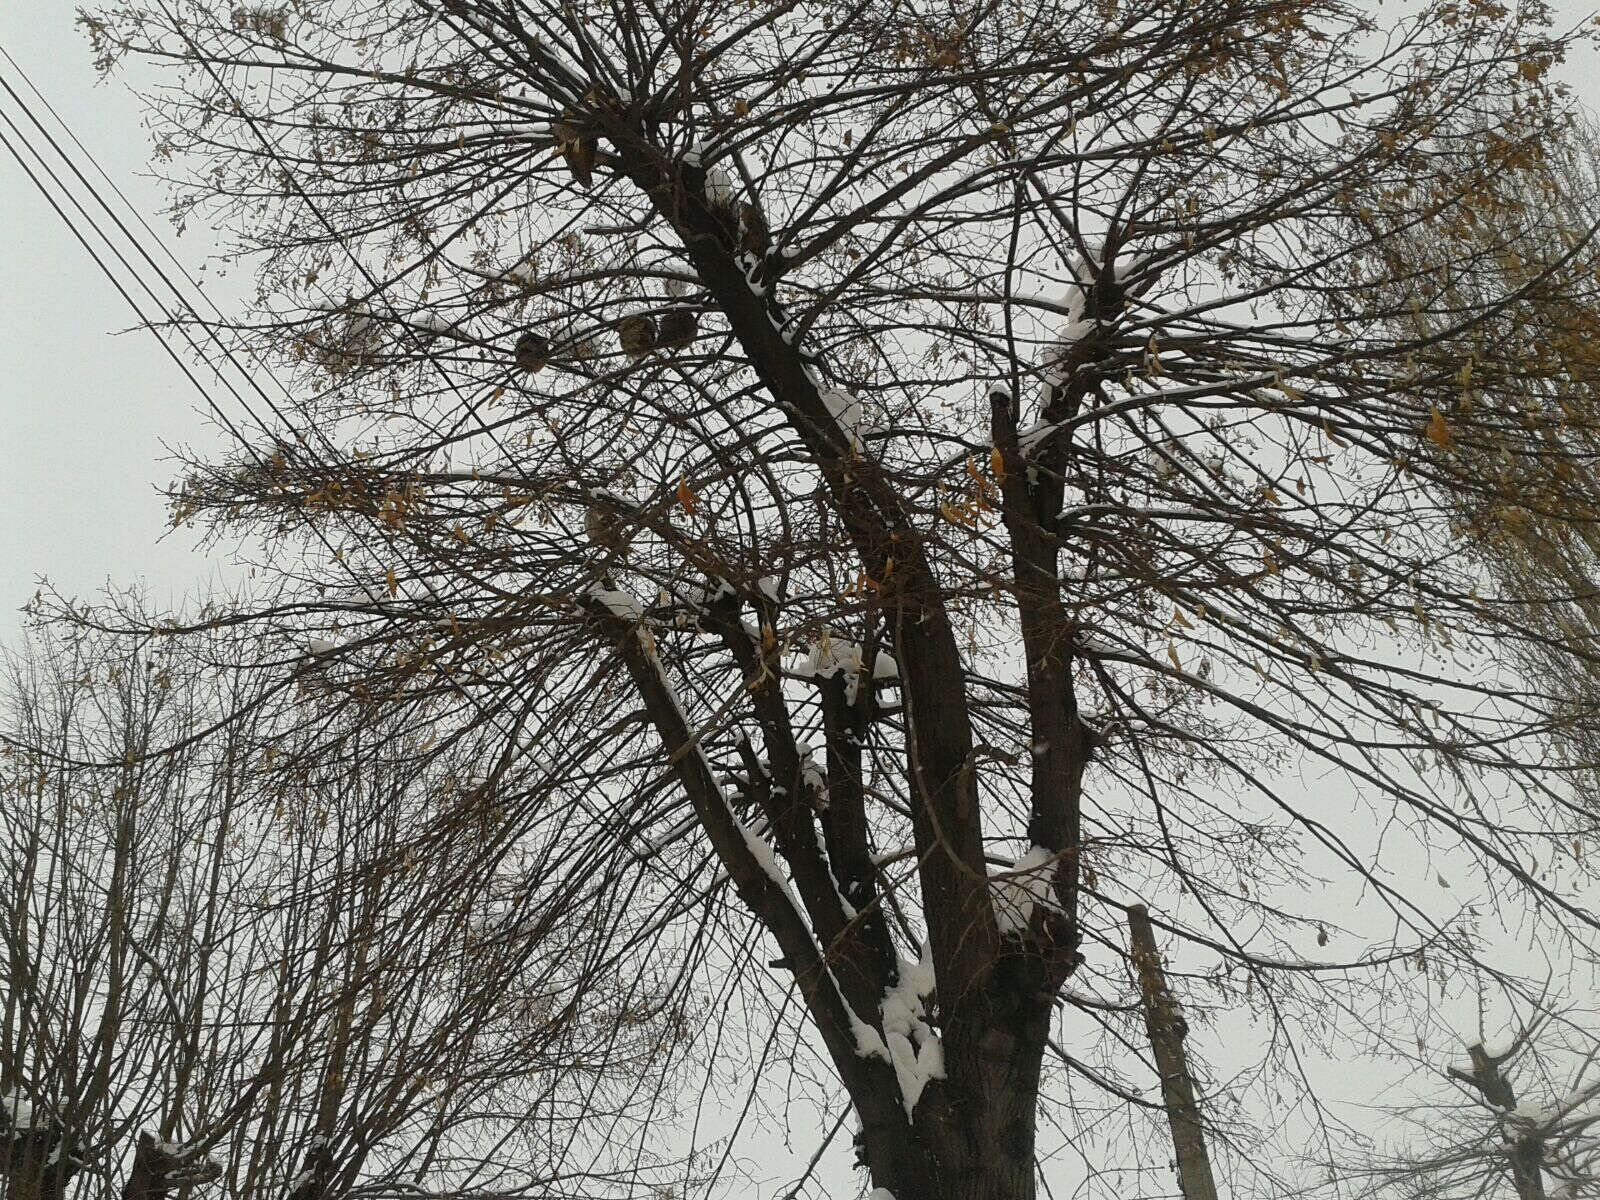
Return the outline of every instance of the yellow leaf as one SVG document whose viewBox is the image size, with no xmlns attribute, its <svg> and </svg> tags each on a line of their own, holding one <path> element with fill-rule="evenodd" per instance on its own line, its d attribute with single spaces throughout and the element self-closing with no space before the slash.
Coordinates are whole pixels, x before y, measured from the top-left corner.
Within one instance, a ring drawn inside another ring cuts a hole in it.
<svg viewBox="0 0 1600 1200">
<path fill-rule="evenodd" d="M 386 580 L 388 591 L 391 597 L 397 596 L 398 586 L 397 576 L 395 570 L 391 566 L 386 573 Z"/>
<path fill-rule="evenodd" d="M 970 512 L 965 506 L 960 506 L 947 501 L 940 501 L 939 510 L 941 514 L 947 521 L 964 527 L 971 528 L 974 522 Z"/>
<path fill-rule="evenodd" d="M 690 515 L 694 515 L 698 504 L 699 498 L 688 485 L 686 477 L 680 476 L 680 480 L 675 493 L 677 501 L 683 510 Z"/>
<path fill-rule="evenodd" d="M 997 481 L 1003 484 L 1005 477 L 1005 467 L 1003 454 L 998 447 L 992 447 L 990 453 L 990 460 L 991 470 Z"/>
<path fill-rule="evenodd" d="M 1453 449 L 1454 445 L 1453 435 L 1443 415 L 1436 406 L 1430 406 L 1430 417 L 1426 426 L 1425 432 L 1428 439 L 1444 449 Z"/>
<path fill-rule="evenodd" d="M 1179 658 L 1173 643 L 1169 642 L 1168 653 L 1169 658 L 1176 670 L 1182 670 Z"/>
</svg>

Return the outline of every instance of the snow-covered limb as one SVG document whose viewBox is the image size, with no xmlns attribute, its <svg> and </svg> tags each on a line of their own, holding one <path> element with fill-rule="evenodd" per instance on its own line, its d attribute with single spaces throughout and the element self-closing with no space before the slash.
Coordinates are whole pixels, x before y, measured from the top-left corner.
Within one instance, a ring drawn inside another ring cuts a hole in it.
<svg viewBox="0 0 1600 1200">
<path fill-rule="evenodd" d="M 225 1166 L 215 1158 L 204 1152 L 202 1141 L 186 1142 L 164 1140 L 147 1129 L 138 1134 L 135 1164 L 136 1174 L 141 1168 L 158 1184 L 166 1189 L 187 1188 L 200 1184 L 213 1182 L 223 1174 Z M 63 1140 L 52 1154 L 52 1162 L 60 1151 Z M 314 1149 L 318 1139 L 313 1138 L 312 1145 Z"/>
<path fill-rule="evenodd" d="M 809 742 L 799 741 L 796 747 L 801 767 L 802 783 L 812 794 L 817 804 L 825 806 L 827 802 L 827 778 L 826 771 L 818 760 L 818 752 Z"/>
<path fill-rule="evenodd" d="M 859 453 L 863 446 L 862 437 L 864 410 L 860 400 L 850 392 L 838 389 L 824 389 L 819 391 L 820 398 L 847 438 L 852 449 Z"/>
<path fill-rule="evenodd" d="M 714 722 L 694 731 L 645 630 L 637 626 L 638 606 L 626 592 L 604 584 L 591 587 L 586 594 L 615 639 L 675 771 L 693 805 L 696 817 L 742 897 L 776 941 L 805 989 L 807 1002 L 838 1058 L 860 1047 L 865 1025 L 852 1007 L 826 957 L 817 948 L 818 939 L 773 847 L 735 812 L 702 745 L 702 736 Z"/>
<path fill-rule="evenodd" d="M 738 193 L 732 178 L 725 165 L 719 162 L 707 168 L 704 188 L 707 201 L 714 206 L 725 208 L 730 207 L 736 202 Z"/>
<path fill-rule="evenodd" d="M 35 1128 L 35 1109 L 30 1100 L 17 1088 L 0 1094 L 0 1118 L 11 1131 L 21 1131 Z"/>
<path fill-rule="evenodd" d="M 728 818 L 737 829 L 755 862 L 786 899 L 797 920 L 804 920 L 801 916 L 803 910 L 777 860 L 772 848 L 728 806 Z M 728 804 L 724 793 L 724 805 Z"/>
<path fill-rule="evenodd" d="M 1028 457 L 1039 444 L 1062 426 L 1060 422 L 1042 419 L 1032 425 L 1026 427 L 1018 432 L 1018 445 L 1024 457 Z M 1047 375 L 1046 386 L 1051 386 Z"/>
<path fill-rule="evenodd" d="M 737 599 L 737 591 L 729 580 L 721 577 L 716 577 L 713 582 L 706 585 L 696 601 L 702 608 L 732 599 Z"/>
<path fill-rule="evenodd" d="M 881 1059 L 893 1066 L 906 1116 L 910 1119 L 928 1081 L 945 1077 L 943 1044 L 926 1019 L 924 999 L 934 994 L 936 983 L 930 947 L 924 942 L 918 961 L 899 960 L 896 982 L 885 991 L 880 1006 L 882 1033 L 857 1019 L 855 1029 L 858 1056 Z"/>
<path fill-rule="evenodd" d="M 413 314 L 410 321 L 412 326 L 427 333 L 434 334 L 444 333 L 452 328 L 452 323 L 440 314 L 432 309 L 423 309 Z"/>
<path fill-rule="evenodd" d="M 1054 882 L 1059 859 L 1058 853 L 1034 844 L 1017 860 L 1010 870 L 996 874 L 991 881 L 991 897 L 997 924 L 1002 933 L 1018 933 L 1027 930 L 1036 907 L 1055 908 Z"/>
<path fill-rule="evenodd" d="M 806 658 L 790 672 L 794 677 L 805 679 L 826 679 L 842 676 L 846 684 L 846 703 L 854 705 L 860 680 L 865 668 L 865 655 L 862 645 L 825 630 L 812 646 Z M 873 680 L 881 683 L 899 680 L 899 665 L 891 655 L 880 649 L 875 652 L 871 672 Z"/>
<path fill-rule="evenodd" d="M 635 625 L 641 624 L 644 617 L 643 611 L 637 600 L 630 593 L 604 582 L 597 582 L 586 590 L 586 595 L 597 602 L 614 615 Z"/>
</svg>

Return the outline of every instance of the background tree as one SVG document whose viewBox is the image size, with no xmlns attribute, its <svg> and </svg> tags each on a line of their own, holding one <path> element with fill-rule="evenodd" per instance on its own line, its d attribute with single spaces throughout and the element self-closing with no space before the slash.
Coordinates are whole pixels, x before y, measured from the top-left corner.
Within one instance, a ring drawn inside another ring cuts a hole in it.
<svg viewBox="0 0 1600 1200">
<path fill-rule="evenodd" d="M 131 643 L 81 630 L 73 638 L 39 635 L 28 658 L 10 659 L 0 727 L 0 821 L 7 987 L 0 1013 L 0 1146 L 7 1195 L 29 1200 L 89 1193 L 147 1200 L 178 1194 L 294 1197 L 425 1189 L 517 1190 L 530 1184 L 529 1167 L 586 1133 L 569 1129 L 575 1096 L 586 1118 L 606 1103 L 623 1103 L 645 1050 L 675 1036 L 671 1027 L 615 986 L 588 987 L 564 933 L 517 926 L 515 904 L 444 877 L 472 865 L 415 853 L 398 839 L 414 808 L 448 808 L 475 837 L 488 809 L 480 786 L 367 752 L 361 729 L 343 729 L 349 753 L 329 761 L 330 728 L 318 727 L 313 758 L 302 711 L 271 706 L 271 680 L 239 671 L 239 644 L 222 634 Z M 588 996 L 585 1019 L 569 1020 L 562 1006 Z"/>
<path fill-rule="evenodd" d="M 1600 132 L 1584 119 L 1564 138 L 1542 148 L 1541 170 L 1489 174 L 1473 212 L 1417 227 L 1405 252 L 1427 281 L 1405 323 L 1430 345 L 1426 355 L 1437 370 L 1458 363 L 1459 387 L 1448 417 L 1473 410 L 1483 396 L 1522 425 L 1519 438 L 1502 435 L 1463 449 L 1447 437 L 1439 449 L 1472 460 L 1484 486 L 1461 490 L 1455 528 L 1498 584 L 1498 602 L 1515 607 L 1536 635 L 1509 647 L 1530 679 L 1559 680 L 1564 696 L 1552 716 L 1573 715 L 1563 740 L 1573 765 L 1596 762 L 1591 719 L 1597 701 L 1592 658 L 1597 632 L 1595 465 L 1592 418 L 1600 377 L 1596 335 L 1600 328 L 1600 250 L 1592 234 L 1600 214 L 1595 197 L 1600 175 Z M 1483 303 L 1499 303 L 1498 320 L 1472 329 L 1448 314 Z M 1479 128 L 1474 135 L 1487 150 L 1496 147 L 1495 129 Z M 1440 481 L 1455 491 L 1455 469 Z"/>
<path fill-rule="evenodd" d="M 1437 477 L 1442 490 L 1459 494 L 1453 529 L 1496 587 L 1484 600 L 1511 608 L 1532 635 L 1503 647 L 1524 676 L 1551 690 L 1553 749 L 1573 768 L 1574 825 L 1588 825 L 1594 761 L 1595 524 L 1587 497 L 1595 495 L 1592 413 L 1596 388 L 1594 339 L 1600 260 L 1595 241 L 1596 129 L 1581 118 L 1563 139 L 1541 147 L 1541 169 L 1488 176 L 1470 213 L 1419 225 L 1388 253 L 1415 264 L 1416 288 L 1396 292 L 1410 310 L 1395 322 L 1428 346 L 1420 352 L 1437 372 L 1458 363 L 1460 392 L 1440 415 L 1440 434 L 1485 403 L 1515 416 L 1523 426 L 1521 442 L 1503 436 L 1466 448 L 1447 435 L 1434 440 L 1436 455 L 1471 459 L 1484 485 L 1461 489 L 1459 466 Z M 1392 1110 L 1368 1158 L 1337 1161 L 1330 1168 L 1354 1187 L 1426 1196 L 1513 1195 L 1525 1200 L 1593 1195 L 1600 1190 L 1595 1164 L 1592 1012 L 1536 996 L 1518 1009 L 1505 1036 L 1489 1037 L 1482 1006 L 1475 1034 L 1465 1033 L 1444 1064 L 1437 1053 L 1417 1054 L 1418 1076 L 1452 1083 L 1451 1101 L 1425 1091 Z M 1449 315 L 1492 301 L 1500 303 L 1500 319 L 1474 328 L 1455 323 Z M 1587 853 L 1586 837 L 1553 855 L 1548 872 Z M 1481 122 L 1467 134 L 1486 150 L 1496 147 L 1497 129 Z M 1587 989 L 1553 962 L 1551 988 Z M 1558 453 L 1528 452 L 1529 443 Z"/>
<path fill-rule="evenodd" d="M 1600 1194 L 1600 1146 L 1595 1136 L 1600 1085 L 1596 1081 L 1592 1011 L 1573 1009 L 1539 1012 L 1532 1021 L 1496 1038 L 1469 1037 L 1439 1073 L 1452 1085 L 1450 1093 L 1419 1096 L 1414 1104 L 1391 1108 L 1384 1135 L 1362 1160 L 1347 1160 L 1335 1168 L 1354 1194 L 1444 1197 L 1503 1196 L 1526 1200 L 1571 1200 Z"/>
<path fill-rule="evenodd" d="M 1543 641 L 1458 527 L 1463 504 L 1505 507 L 1482 456 L 1504 452 L 1549 469 L 1548 520 L 1585 520 L 1577 444 L 1538 436 L 1509 400 L 1460 405 L 1465 378 L 1530 370 L 1520 339 L 1501 337 L 1509 304 L 1559 276 L 1510 285 L 1486 272 L 1471 227 L 1506 180 L 1535 174 L 1566 120 L 1545 75 L 1563 51 L 1539 7 L 1441 1 L 1379 27 L 1365 6 L 1295 0 L 1113 4 L 752 4 L 305 0 L 282 6 L 128 1 L 82 18 L 107 69 L 130 52 L 175 70 L 149 97 L 161 157 L 177 168 L 178 217 L 221 222 L 259 290 L 223 334 L 293 382 L 277 437 L 191 471 L 174 493 L 175 519 L 288 535 L 268 551 L 286 598 L 243 615 L 269 636 L 259 666 L 297 679 L 333 719 L 392 732 L 382 752 L 421 771 L 440 754 L 471 762 L 496 799 L 495 825 L 459 895 L 510 894 L 531 928 L 584 928 L 591 960 L 645 979 L 668 1011 L 704 985 L 747 1005 L 731 1029 L 753 1041 L 752 1099 L 772 1063 L 824 1108 L 848 1103 L 872 1183 L 910 1197 L 1032 1197 L 1039 1154 L 1079 1147 L 1106 1113 L 1139 1110 L 1138 1013 L 1123 929 L 1128 905 L 1148 905 L 1189 1013 L 1265 1017 L 1264 1063 L 1206 1101 L 1240 1192 L 1270 1178 L 1238 1113 L 1261 1079 L 1290 1092 L 1307 1036 L 1383 1050 L 1430 1029 L 1416 986 L 1523 986 L 1474 949 L 1476 910 L 1409 887 L 1418 853 L 1448 861 L 1496 902 L 1526 907 L 1553 954 L 1588 956 L 1594 916 L 1527 864 L 1588 837 L 1591 820 L 1550 740 L 1591 723 L 1556 686 L 1500 667 Z M 419 810 L 404 842 L 432 862 L 463 857 L 453 817 Z M 1425 228 L 1486 287 L 1445 294 L 1417 245 Z M 1306 889 L 1321 874 L 1359 891 L 1386 929 L 1335 893 L 1350 947 Z M 728 1061 L 718 1023 L 661 1058 Z M 1544 378 L 1572 370 L 1570 342 L 1538 341 Z M 1481 333 L 1470 360 L 1443 351 Z"/>
</svg>

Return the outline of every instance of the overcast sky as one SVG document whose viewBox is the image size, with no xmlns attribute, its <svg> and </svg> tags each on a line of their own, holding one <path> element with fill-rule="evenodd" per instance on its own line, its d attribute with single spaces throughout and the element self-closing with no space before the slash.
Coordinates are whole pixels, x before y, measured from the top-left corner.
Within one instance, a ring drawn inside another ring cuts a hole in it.
<svg viewBox="0 0 1600 1200">
<path fill-rule="evenodd" d="M 0 253 L 0 643 L 15 638 L 18 609 L 44 576 L 67 594 L 86 595 L 106 585 L 145 582 L 157 604 L 174 604 L 230 573 L 226 549 L 202 553 L 188 532 L 168 532 L 161 488 L 174 473 L 165 445 L 220 446 L 197 392 L 149 333 L 128 330 L 136 318 L 0 144 L 0 225 L 5 253 Z M 67 0 L 0 0 L 0 48 L 29 76 L 106 172 L 191 270 L 198 268 L 209 248 L 202 231 L 176 240 L 159 212 L 165 192 L 148 174 L 148 140 L 136 105 L 119 82 L 99 83 Z M 1568 64 L 1564 72 L 1592 109 L 1600 107 L 1600 57 L 1588 51 Z M 1561 0 L 1556 7 L 1574 24 L 1591 9 L 1593 0 Z M 0 113 L 19 120 L 19 106 L 0 89 Z M 0 55 L 0 77 L 17 87 L 17 68 Z M 0 116 L 0 134 L 14 145 L 16 138 Z M 35 96 L 25 97 L 47 119 Z"/>
<path fill-rule="evenodd" d="M 198 412 L 199 396 L 149 333 L 133 330 L 134 316 L 4 147 L 0 145 L 0 224 L 6 252 L 0 256 L 0 639 L 8 641 L 16 627 L 16 611 L 44 575 L 73 595 L 144 579 L 157 602 L 175 601 L 203 586 L 220 568 L 214 557 L 197 552 L 192 536 L 166 533 L 165 504 L 157 488 L 173 474 L 164 444 L 218 444 Z M 72 24 L 72 6 L 62 0 L 8 0 L 0 5 L 0 46 L 18 66 L 0 56 L 0 77 L 20 91 L 44 121 L 49 113 L 18 84 L 17 67 L 27 74 L 108 174 L 183 258 L 198 267 L 206 248 L 199 239 L 173 240 L 166 222 L 155 218 L 164 193 L 147 175 L 148 143 L 137 109 L 121 84 L 97 82 L 85 40 Z M 0 90 L 0 113 L 20 121 L 20 107 Z M 0 118 L 0 134 L 16 146 L 15 132 Z"/>
<path fill-rule="evenodd" d="M 194 388 L 148 333 L 129 330 L 133 315 L 10 156 L 0 146 L 0 227 L 6 252 L 0 255 L 0 641 L 9 640 L 17 628 L 16 611 L 44 575 L 69 594 L 90 594 L 109 582 L 119 585 L 144 580 L 158 603 L 176 602 L 229 572 L 226 550 L 202 554 L 190 534 L 167 532 L 164 500 L 158 489 L 174 474 L 165 445 L 218 446 Z M 0 0 L 0 46 L 31 79 L 107 173 L 191 269 L 198 268 L 207 253 L 202 230 L 176 240 L 158 213 L 165 194 L 149 176 L 148 141 L 137 106 L 119 81 L 99 82 L 67 0 Z M 1593 108 L 1600 107 L 1600 58 L 1587 52 L 1564 72 Z M 1555 6 L 1575 23 L 1593 9 L 1593 0 L 1563 0 Z M 20 120 L 17 104 L 0 91 L 0 111 Z M 0 74 L 16 87 L 16 69 L 0 56 Z M 15 145 L 15 136 L 0 119 L 0 133 Z"/>
</svg>

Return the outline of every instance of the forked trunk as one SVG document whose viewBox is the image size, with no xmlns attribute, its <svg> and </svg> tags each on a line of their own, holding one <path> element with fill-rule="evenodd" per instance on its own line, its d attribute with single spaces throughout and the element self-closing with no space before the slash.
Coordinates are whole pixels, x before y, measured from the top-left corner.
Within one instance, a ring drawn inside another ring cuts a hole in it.
<svg viewBox="0 0 1600 1200">
<path fill-rule="evenodd" d="M 947 1079 L 930 1082 L 916 1108 L 912 1126 L 901 1120 L 865 1123 L 865 1154 L 874 1186 L 888 1189 L 897 1200 L 1033 1200 L 1036 1195 L 1035 1128 L 1041 1062 L 1048 1029 L 1049 1005 L 1036 995 L 1008 1011 L 987 1010 L 985 1022 L 971 1030 L 951 1029 L 945 1035 Z"/>
</svg>

